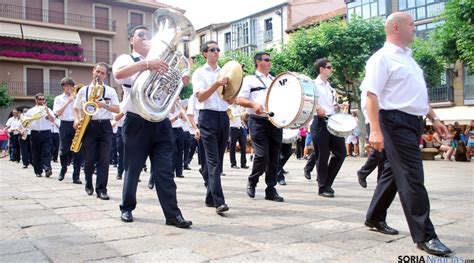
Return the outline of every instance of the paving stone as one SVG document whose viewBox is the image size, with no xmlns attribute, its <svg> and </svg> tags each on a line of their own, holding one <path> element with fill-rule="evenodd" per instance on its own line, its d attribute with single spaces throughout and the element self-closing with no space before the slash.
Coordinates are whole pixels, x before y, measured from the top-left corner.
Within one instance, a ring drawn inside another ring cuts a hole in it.
<svg viewBox="0 0 474 263">
<path fill-rule="evenodd" d="M 0 241 L 0 255 L 10 254 L 14 254 L 23 252 L 36 250 L 36 249 L 29 239 L 24 238 L 22 239 L 13 239 Z"/>
<path fill-rule="evenodd" d="M 0 255 L 0 262 L 50 262 L 50 260 L 40 251 L 30 251 L 28 252 L 18 253 L 14 254 L 10 254 Z"/>
</svg>

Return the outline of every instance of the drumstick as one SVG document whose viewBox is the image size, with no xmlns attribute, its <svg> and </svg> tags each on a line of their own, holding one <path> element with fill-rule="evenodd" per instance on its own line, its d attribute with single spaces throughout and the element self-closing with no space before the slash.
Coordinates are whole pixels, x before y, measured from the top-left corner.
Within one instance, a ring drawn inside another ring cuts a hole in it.
<svg viewBox="0 0 474 263">
<path fill-rule="evenodd" d="M 264 111 L 263 113 L 268 115 L 269 117 L 273 117 L 274 115 L 274 113 L 272 112 L 266 112 Z"/>
</svg>

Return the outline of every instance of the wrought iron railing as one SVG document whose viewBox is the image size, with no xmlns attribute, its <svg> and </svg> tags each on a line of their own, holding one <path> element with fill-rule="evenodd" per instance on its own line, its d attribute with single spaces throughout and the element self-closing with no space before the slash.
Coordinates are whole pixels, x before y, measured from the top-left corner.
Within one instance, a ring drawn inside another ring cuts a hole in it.
<svg viewBox="0 0 474 263">
<path fill-rule="evenodd" d="M 454 100 L 454 93 L 453 88 L 446 85 L 442 86 L 440 86 L 432 88 L 428 88 L 428 92 L 429 100 L 431 103 L 442 102 L 453 102 Z"/>
<path fill-rule="evenodd" d="M 7 92 L 9 96 L 33 96 L 38 93 L 44 93 L 45 95 L 49 95 L 56 96 L 62 93 L 63 91 L 61 87 L 59 82 L 57 83 L 52 83 L 32 82 L 6 81 Z"/>
</svg>

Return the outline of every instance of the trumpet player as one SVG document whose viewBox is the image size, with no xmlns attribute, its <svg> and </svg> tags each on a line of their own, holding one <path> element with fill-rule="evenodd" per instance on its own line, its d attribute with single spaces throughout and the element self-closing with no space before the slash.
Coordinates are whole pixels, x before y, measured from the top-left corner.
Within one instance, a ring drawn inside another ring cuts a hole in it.
<svg viewBox="0 0 474 263">
<path fill-rule="evenodd" d="M 9 145 L 10 161 L 15 162 L 19 162 L 20 160 L 20 149 L 18 137 L 19 137 L 19 131 L 21 127 L 20 116 L 20 114 L 16 108 L 15 107 L 12 111 L 12 117 L 11 117 L 7 120 L 6 127 L 8 130 L 10 139 L 9 141 Z"/>
<path fill-rule="evenodd" d="M 103 82 L 106 77 L 108 67 L 106 63 L 100 62 L 93 67 L 92 76 L 93 81 L 87 86 L 80 89 L 74 102 L 75 115 L 74 128 L 77 129 L 80 122 L 81 115 L 84 114 L 83 104 L 91 101 L 89 96 L 94 96 L 93 91 L 99 86 L 103 86 L 102 95 L 93 102 L 97 105 L 96 111 L 85 130 L 82 146 L 85 159 L 84 169 L 86 186 L 85 184 L 85 190 L 88 195 L 92 195 L 94 192 L 92 177 L 96 164 L 97 168 L 97 175 L 95 189 L 98 198 L 104 200 L 108 200 L 107 188 L 111 146 L 112 142 L 112 127 L 111 125 L 112 113 L 118 113 L 119 111 L 117 92 L 113 88 L 106 86 Z"/>
<path fill-rule="evenodd" d="M 251 173 L 248 178 L 247 189 L 247 195 L 251 198 L 255 198 L 255 189 L 261 175 L 265 172 L 265 181 L 267 185 L 265 192 L 265 199 L 277 202 L 283 202 L 284 198 L 279 195 L 275 188 L 277 181 L 277 172 L 281 146 L 282 144 L 282 129 L 274 126 L 270 121 L 266 113 L 264 113 L 264 107 L 268 91 L 273 79 L 270 73 L 272 64 L 270 54 L 266 52 L 258 52 L 254 57 L 254 63 L 256 67 L 255 75 L 250 75 L 244 78 L 241 90 L 237 97 L 237 104 L 247 108 L 247 113 L 250 115 L 248 125 L 255 153 Z"/>
<path fill-rule="evenodd" d="M 53 111 L 60 121 L 59 130 L 60 139 L 59 156 L 61 168 L 58 178 L 59 182 L 63 180 L 67 171 L 68 166 L 73 160 L 73 166 L 74 166 L 72 179 L 74 184 L 82 184 L 79 178 L 82 158 L 80 156 L 80 152 L 75 154 L 70 150 L 72 141 L 75 134 L 75 130 L 73 126 L 75 117 L 74 112 L 74 96 L 73 91 L 75 88 L 75 84 L 74 80 L 68 77 L 66 77 L 61 80 L 60 84 L 63 89 L 63 94 L 56 96 L 54 100 Z"/>
<path fill-rule="evenodd" d="M 52 176 L 51 159 L 51 154 L 52 138 L 51 125 L 54 120 L 54 115 L 51 109 L 48 108 L 44 94 L 38 92 L 35 97 L 36 106 L 31 108 L 26 112 L 25 117 L 31 119 L 31 121 L 28 125 L 24 125 L 31 130 L 31 140 L 34 171 L 37 177 L 41 177 L 44 170 L 46 178 Z"/>
<path fill-rule="evenodd" d="M 121 205 L 120 203 L 121 217 L 122 222 L 134 222 L 132 212 L 137 205 L 136 194 L 140 174 L 146 160 L 150 156 L 151 166 L 151 173 L 155 182 L 157 195 L 165 216 L 167 225 L 173 225 L 180 228 L 189 228 L 193 222 L 184 219 L 177 204 L 176 187 L 174 180 L 172 158 L 173 153 L 172 130 L 170 120 L 166 118 L 159 122 L 153 122 L 146 120 L 139 115 L 139 105 L 135 105 L 128 95 L 132 84 L 140 72 L 147 70 L 162 73 L 168 71 L 168 66 L 162 59 L 145 59 L 150 49 L 150 34 L 145 26 L 137 26 L 130 31 L 129 42 L 132 48 L 132 54 L 121 54 L 113 64 L 113 74 L 117 83 L 122 85 L 124 96 L 121 111 L 126 115 L 122 132 L 124 147 L 124 180 Z"/>
<path fill-rule="evenodd" d="M 231 168 L 238 169 L 236 158 L 236 143 L 239 142 L 240 150 L 240 168 L 246 169 L 250 167 L 245 164 L 247 163 L 246 156 L 246 148 L 247 132 L 243 125 L 241 120 L 242 112 L 242 108 L 235 104 L 233 104 L 227 109 L 230 114 L 230 139 L 229 152 L 231 164 Z"/>
</svg>

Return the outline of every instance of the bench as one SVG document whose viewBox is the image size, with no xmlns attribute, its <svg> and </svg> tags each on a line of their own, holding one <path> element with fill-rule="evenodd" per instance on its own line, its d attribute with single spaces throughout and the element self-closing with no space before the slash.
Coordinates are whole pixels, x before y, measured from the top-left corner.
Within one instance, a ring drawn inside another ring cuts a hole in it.
<svg viewBox="0 0 474 263">
<path fill-rule="evenodd" d="M 421 148 L 421 152 L 422 160 L 435 160 L 435 156 L 439 154 L 439 150 L 436 148 Z"/>
</svg>

